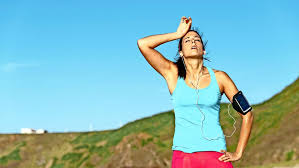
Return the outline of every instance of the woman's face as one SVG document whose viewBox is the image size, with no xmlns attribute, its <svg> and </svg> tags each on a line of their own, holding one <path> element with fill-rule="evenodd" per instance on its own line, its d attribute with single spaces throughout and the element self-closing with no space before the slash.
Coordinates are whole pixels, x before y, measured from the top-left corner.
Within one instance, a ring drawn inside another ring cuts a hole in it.
<svg viewBox="0 0 299 168">
<path fill-rule="evenodd" d="M 202 43 L 201 39 L 197 33 L 193 31 L 190 31 L 183 37 L 182 42 L 182 50 L 179 52 L 184 55 L 182 56 L 188 57 L 193 56 L 201 56 L 201 58 L 204 54 L 203 46 Z"/>
</svg>

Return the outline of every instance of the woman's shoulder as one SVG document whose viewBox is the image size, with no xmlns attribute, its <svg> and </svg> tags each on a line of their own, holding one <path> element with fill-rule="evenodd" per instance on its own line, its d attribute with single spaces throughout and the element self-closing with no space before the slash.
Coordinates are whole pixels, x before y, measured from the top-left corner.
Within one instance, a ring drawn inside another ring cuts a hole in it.
<svg viewBox="0 0 299 168">
<path fill-rule="evenodd" d="M 218 84 L 222 94 L 224 90 L 224 87 L 227 83 L 231 81 L 231 78 L 229 76 L 225 71 L 216 69 L 212 69 L 214 73 Z"/>
<path fill-rule="evenodd" d="M 229 83 L 233 82 L 233 81 L 228 74 L 229 73 L 224 72 L 226 71 L 214 69 L 213 70 L 217 79 L 217 81 L 218 81 L 222 84 Z"/>
<path fill-rule="evenodd" d="M 225 71 L 211 68 L 213 71 L 216 77 L 217 78 L 221 79 L 225 79 L 229 77 L 229 76 Z"/>
</svg>

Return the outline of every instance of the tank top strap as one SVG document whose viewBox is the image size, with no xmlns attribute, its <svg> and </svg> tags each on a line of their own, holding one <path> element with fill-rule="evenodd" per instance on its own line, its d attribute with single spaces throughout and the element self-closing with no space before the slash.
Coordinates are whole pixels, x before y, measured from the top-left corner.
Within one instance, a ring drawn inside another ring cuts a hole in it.
<svg viewBox="0 0 299 168">
<path fill-rule="evenodd" d="M 185 82 L 183 78 L 179 76 L 178 76 L 176 85 L 174 90 L 172 94 L 171 95 L 171 100 L 173 100 L 173 97 L 176 91 L 177 90 L 181 90 L 182 86 L 183 88 L 184 83 L 182 82 Z"/>
<path fill-rule="evenodd" d="M 178 77 L 177 82 L 177 86 L 176 87 L 180 89 L 183 88 L 184 88 L 185 82 L 184 78 L 182 77 Z"/>
<path fill-rule="evenodd" d="M 218 86 L 215 74 L 211 67 L 207 66 L 206 66 L 209 72 L 211 80 L 211 85 L 213 85 L 217 84 Z M 215 84 L 215 82 L 216 82 L 216 83 Z"/>
</svg>

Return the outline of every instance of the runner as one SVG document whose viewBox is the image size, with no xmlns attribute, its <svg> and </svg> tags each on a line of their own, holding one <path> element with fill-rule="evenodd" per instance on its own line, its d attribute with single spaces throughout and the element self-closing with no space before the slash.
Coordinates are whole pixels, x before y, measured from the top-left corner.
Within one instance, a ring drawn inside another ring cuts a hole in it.
<svg viewBox="0 0 299 168">
<path fill-rule="evenodd" d="M 235 152 L 227 152 L 225 137 L 231 137 L 224 134 L 219 122 L 220 103 L 223 92 L 232 103 L 233 98 L 239 91 L 230 77 L 223 71 L 213 69 L 208 66 L 204 66 L 205 45 L 200 34 L 195 30 L 190 29 L 192 22 L 191 18 L 182 17 L 176 32 L 149 36 L 143 38 L 138 41 L 138 46 L 142 54 L 148 62 L 157 72 L 163 76 L 167 83 L 169 91 L 173 101 L 175 117 L 175 130 L 172 148 L 173 152 L 172 159 L 172 168 L 199 168 L 210 167 L 233 168 L 232 162 L 241 159 L 243 153 L 250 135 L 251 128 L 253 120 L 253 115 L 250 110 L 243 114 L 239 113 L 243 120 L 239 142 Z M 176 39 L 180 39 L 178 48 L 178 52 L 180 56 L 174 63 L 163 56 L 155 48 L 162 44 Z"/>
</svg>

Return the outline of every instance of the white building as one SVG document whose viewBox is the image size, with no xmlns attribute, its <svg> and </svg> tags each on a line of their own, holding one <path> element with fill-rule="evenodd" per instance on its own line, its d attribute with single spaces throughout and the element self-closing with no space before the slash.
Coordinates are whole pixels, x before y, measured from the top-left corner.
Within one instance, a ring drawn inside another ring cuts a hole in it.
<svg viewBox="0 0 299 168">
<path fill-rule="evenodd" d="M 47 133 L 47 130 L 41 129 L 35 130 L 31 128 L 21 128 L 21 134 L 40 134 Z"/>
<path fill-rule="evenodd" d="M 47 131 L 43 129 L 38 129 L 37 131 L 36 129 L 36 134 L 42 134 L 47 133 Z"/>
</svg>

